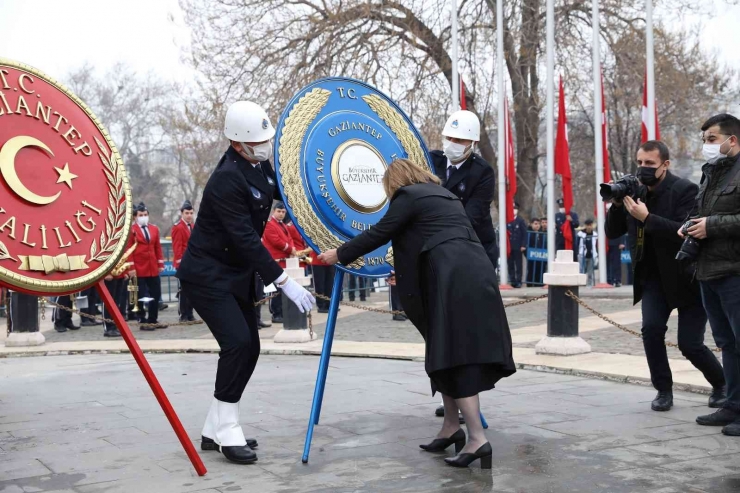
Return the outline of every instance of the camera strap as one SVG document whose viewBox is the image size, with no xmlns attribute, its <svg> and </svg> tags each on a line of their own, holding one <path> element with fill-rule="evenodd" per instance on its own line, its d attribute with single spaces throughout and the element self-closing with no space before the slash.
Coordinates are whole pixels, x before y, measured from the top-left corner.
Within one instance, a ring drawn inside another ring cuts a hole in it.
<svg viewBox="0 0 740 493">
<path fill-rule="evenodd" d="M 644 226 L 638 225 L 637 228 L 636 254 L 636 258 L 634 261 L 635 263 L 641 261 L 643 256 L 643 252 L 645 239 Z"/>
</svg>

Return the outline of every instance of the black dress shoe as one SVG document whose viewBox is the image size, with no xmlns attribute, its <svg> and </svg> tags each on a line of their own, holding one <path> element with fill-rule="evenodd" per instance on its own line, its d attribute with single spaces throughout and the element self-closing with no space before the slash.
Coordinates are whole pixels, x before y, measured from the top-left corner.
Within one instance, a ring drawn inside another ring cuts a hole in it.
<svg viewBox="0 0 740 493">
<path fill-rule="evenodd" d="M 72 320 L 69 320 L 64 324 L 67 329 L 72 330 L 79 330 L 80 328 L 80 326 L 74 324 Z"/>
<path fill-rule="evenodd" d="M 724 435 L 731 436 L 740 436 L 740 419 L 722 428 L 722 432 Z"/>
<path fill-rule="evenodd" d="M 258 327 L 261 328 L 266 328 L 271 327 L 272 324 L 261 320 L 259 320 L 258 323 Z"/>
<path fill-rule="evenodd" d="M 193 315 L 189 315 L 187 318 L 188 323 L 189 322 L 192 322 L 196 320 L 194 316 Z"/>
<path fill-rule="evenodd" d="M 329 311 L 330 310 L 326 309 L 319 308 L 318 311 L 318 313 L 328 313 Z"/>
<path fill-rule="evenodd" d="M 481 459 L 481 469 L 492 469 L 492 449 L 490 443 L 487 442 L 474 453 L 461 453 L 454 457 L 444 459 L 448 465 L 461 468 L 468 467 L 473 462 L 478 459 Z"/>
<path fill-rule="evenodd" d="M 435 411 L 435 416 L 440 417 L 444 417 L 445 412 L 444 407 L 445 406 L 441 405 L 437 407 Z"/>
<path fill-rule="evenodd" d="M 393 316 L 393 320 L 396 321 L 406 321 L 407 319 L 407 317 L 403 315 L 398 314 L 394 314 Z"/>
<path fill-rule="evenodd" d="M 83 317 L 80 324 L 83 327 L 87 327 L 101 325 L 103 323 L 92 319 L 85 318 Z"/>
<path fill-rule="evenodd" d="M 666 391 L 659 391 L 655 398 L 651 404 L 651 409 L 654 411 L 667 411 L 671 409 L 673 405 L 673 397 L 672 390 L 668 390 Z"/>
<path fill-rule="evenodd" d="M 104 331 L 104 337 L 121 337 L 121 334 L 118 329 L 114 328 L 114 329 Z"/>
<path fill-rule="evenodd" d="M 227 459 L 232 462 L 239 464 L 250 464 L 258 461 L 256 453 L 247 445 L 242 446 L 221 446 L 220 451 L 224 456 Z"/>
<path fill-rule="evenodd" d="M 142 325 L 140 326 L 140 330 L 145 331 L 154 331 L 157 329 L 154 327 L 150 327 Z"/>
<path fill-rule="evenodd" d="M 283 323 L 283 318 L 281 317 L 272 317 L 272 323 Z"/>
<path fill-rule="evenodd" d="M 697 424 L 705 426 L 726 426 L 731 424 L 740 419 L 740 413 L 739 413 L 727 408 L 721 408 L 713 413 L 697 417 L 696 420 Z"/>
<path fill-rule="evenodd" d="M 67 331 L 68 330 L 66 326 L 61 324 L 54 324 L 54 328 L 57 332 L 62 333 Z"/>
<path fill-rule="evenodd" d="M 214 450 L 219 452 L 219 446 L 215 442 L 215 441 L 207 437 L 202 436 L 201 449 L 205 451 Z M 257 448 L 258 444 L 257 440 L 252 438 L 246 438 L 246 442 L 248 447 L 253 448 Z"/>
<path fill-rule="evenodd" d="M 725 387 L 721 387 L 719 388 L 714 388 L 709 398 L 708 403 L 708 407 L 713 408 L 722 408 L 727 400 Z"/>
<path fill-rule="evenodd" d="M 448 438 L 438 438 L 427 444 L 420 444 L 419 447 L 428 452 L 441 452 L 447 449 L 450 445 L 454 444 L 456 454 L 459 454 L 465 445 L 466 437 L 463 429 L 459 429 Z"/>
</svg>

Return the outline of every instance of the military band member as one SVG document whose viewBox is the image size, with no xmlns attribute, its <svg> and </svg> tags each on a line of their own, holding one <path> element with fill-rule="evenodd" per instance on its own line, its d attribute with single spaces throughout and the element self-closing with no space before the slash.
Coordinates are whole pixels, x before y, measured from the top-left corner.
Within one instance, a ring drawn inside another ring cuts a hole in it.
<svg viewBox="0 0 740 493">
<path fill-rule="evenodd" d="M 266 113 L 258 104 L 240 100 L 230 106 L 226 115 L 224 133 L 231 143 L 205 186 L 198 216 L 198 228 L 194 229 L 177 273 L 183 292 L 210 329 L 220 346 L 214 396 L 202 433 L 201 449 L 221 451 L 228 460 L 242 464 L 252 463 L 258 459 L 252 448 L 257 445 L 256 440 L 246 440 L 239 424 L 239 404 L 244 390 L 255 368 L 260 352 L 260 345 L 255 305 L 258 296 L 255 290 L 255 275 L 259 275 L 266 284 L 273 283 L 304 312 L 310 310 L 315 301 L 311 294 L 288 276 L 272 258 L 261 241 L 273 199 L 279 198 L 275 175 L 269 161 L 272 154 L 271 140 L 275 133 Z"/>
<path fill-rule="evenodd" d="M 443 150 L 435 150 L 430 152 L 435 173 L 442 182 L 442 186 L 460 198 L 474 230 L 494 268 L 497 269 L 499 252 L 490 211 L 495 192 L 495 180 L 492 167 L 484 159 L 474 152 L 476 144 L 480 141 L 480 123 L 477 115 L 469 111 L 461 110 L 453 113 L 448 119 L 442 132 L 443 138 Z M 444 408 L 441 404 L 436 411 L 437 416 L 444 416 Z"/>
<path fill-rule="evenodd" d="M 283 221 L 286 214 L 286 209 L 283 201 L 277 201 L 272 208 L 272 215 L 265 226 L 264 232 L 262 236 L 262 242 L 265 246 L 270 254 L 278 263 L 281 268 L 286 268 L 285 259 L 296 255 L 296 252 L 291 235 Z M 283 323 L 282 310 L 282 298 L 280 289 L 278 289 L 275 297 L 270 300 L 270 311 L 272 315 L 272 323 Z"/>
<path fill-rule="evenodd" d="M 194 216 L 194 209 L 190 201 L 185 200 L 180 209 L 181 219 L 173 226 L 171 234 L 174 257 L 173 265 L 176 270 L 178 269 L 185 251 L 193 229 L 195 227 Z M 180 322 L 189 321 L 194 321 L 193 309 L 187 298 L 182 292 L 180 284 L 178 279 L 178 312 Z"/>
<path fill-rule="evenodd" d="M 140 202 L 136 209 L 136 223 L 133 227 L 133 232 L 129 239 L 128 249 L 135 241 L 137 245 L 132 255 L 135 268 L 135 275 L 138 279 L 139 293 L 151 298 L 145 312 L 143 303 L 139 301 L 139 323 L 156 324 L 156 327 L 141 327 L 141 330 L 155 330 L 155 328 L 166 328 L 167 324 L 160 324 L 158 320 L 159 300 L 161 296 L 161 285 L 160 274 L 164 269 L 164 259 L 160 241 L 160 235 L 158 227 L 149 223 L 149 213 L 144 203 Z"/>
<path fill-rule="evenodd" d="M 65 332 L 68 330 L 78 330 L 80 326 L 75 325 L 72 319 L 72 312 L 70 311 L 59 308 L 54 308 L 52 316 L 55 330 L 60 333 Z M 72 307 L 72 295 L 56 296 L 55 302 L 64 307 L 71 309 Z"/>
</svg>

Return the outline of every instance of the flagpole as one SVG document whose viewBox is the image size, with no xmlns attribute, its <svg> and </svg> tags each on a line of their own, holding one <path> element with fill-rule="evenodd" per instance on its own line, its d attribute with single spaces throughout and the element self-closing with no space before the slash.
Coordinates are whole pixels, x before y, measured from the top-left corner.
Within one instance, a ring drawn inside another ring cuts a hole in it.
<svg viewBox="0 0 740 493">
<path fill-rule="evenodd" d="M 554 0 L 547 0 L 546 9 L 546 39 L 547 61 L 547 99 L 546 103 L 547 107 L 546 125 L 547 133 L 547 152 L 546 156 L 547 176 L 547 214 L 548 224 L 547 237 L 548 259 L 548 272 L 552 272 L 556 246 L 555 239 L 555 183 L 554 160 L 554 52 L 555 48 L 554 33 Z"/>
<path fill-rule="evenodd" d="M 499 269 L 501 286 L 508 286 L 507 239 L 506 209 L 507 205 L 506 201 L 505 142 L 505 125 L 504 102 L 505 98 L 504 77 L 503 20 L 503 0 L 497 0 L 497 73 L 498 105 L 498 178 L 499 243 L 500 264 Z"/>
<path fill-rule="evenodd" d="M 604 174 L 602 127 L 604 118 L 602 104 L 600 52 L 600 29 L 599 0 L 592 0 L 592 20 L 593 42 L 592 46 L 593 68 L 594 114 L 594 130 L 596 197 L 597 223 L 599 266 L 599 282 L 597 287 L 610 287 L 607 283 L 606 250 L 605 223 L 604 207 L 599 195 L 599 184 L 603 182 Z"/>
<path fill-rule="evenodd" d="M 653 4 L 652 0 L 646 0 L 646 53 L 647 75 L 647 97 L 648 101 L 647 114 L 648 122 L 647 127 L 649 140 L 654 140 L 656 136 L 655 94 L 654 54 L 653 21 Z"/>
<path fill-rule="evenodd" d="M 452 54 L 451 58 L 452 66 L 452 112 L 456 111 L 460 108 L 459 101 L 459 88 L 458 65 L 458 30 L 457 7 L 457 0 L 451 0 L 451 20 L 452 42 Z"/>
</svg>

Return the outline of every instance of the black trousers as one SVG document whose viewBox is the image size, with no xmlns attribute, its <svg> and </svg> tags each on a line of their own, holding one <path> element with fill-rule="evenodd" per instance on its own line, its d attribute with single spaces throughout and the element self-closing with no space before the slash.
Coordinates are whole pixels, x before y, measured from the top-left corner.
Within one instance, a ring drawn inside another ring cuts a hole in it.
<svg viewBox="0 0 740 493">
<path fill-rule="evenodd" d="M 399 291 L 397 287 L 389 286 L 391 302 L 391 309 L 395 311 L 403 309 L 400 302 L 400 296 Z"/>
<path fill-rule="evenodd" d="M 219 344 L 220 349 L 214 396 L 219 401 L 234 403 L 239 402 L 246 386 L 256 366 L 260 351 L 260 343 L 255 306 L 250 292 L 235 293 L 181 280 L 182 289 L 194 308 L 205 322 Z"/>
<path fill-rule="evenodd" d="M 101 301 L 96 288 L 92 287 L 82 291 L 82 296 L 87 296 L 87 300 L 88 304 L 87 308 L 79 310 L 83 313 L 94 316 L 99 314 L 97 307 L 97 304 Z"/>
<path fill-rule="evenodd" d="M 282 292 L 280 288 L 275 288 L 277 289 L 276 295 L 274 298 L 270 299 L 270 311 L 274 319 L 278 317 L 282 318 L 283 314 L 282 307 Z"/>
<path fill-rule="evenodd" d="M 660 281 L 657 277 L 649 277 L 644 284 L 642 302 L 642 315 L 643 321 L 642 334 L 644 346 L 653 385 L 659 391 L 671 390 L 673 382 L 665 345 L 665 335 L 667 331 L 667 322 L 673 309 L 666 300 Z M 712 351 L 704 345 L 704 336 L 706 328 L 707 316 L 698 298 L 697 303 L 689 306 L 678 308 L 678 345 L 681 352 L 704 376 L 714 388 L 724 386 L 725 380 L 722 367 Z"/>
<path fill-rule="evenodd" d="M 126 285 L 126 279 L 114 279 L 109 281 L 105 281 L 106 286 L 120 311 L 120 305 L 121 293 L 125 293 Z M 103 323 L 104 331 L 107 331 L 121 328 L 104 321 Z M 108 311 L 103 303 L 102 314 L 103 318 L 111 319 L 112 315 Z M 125 310 L 120 312 L 125 316 Z"/>
<path fill-rule="evenodd" d="M 313 272 L 314 288 L 316 293 L 327 297 L 331 297 L 335 272 L 335 267 L 332 266 L 312 265 Z M 330 301 L 317 297 L 317 307 L 321 310 L 328 310 Z"/>
<path fill-rule="evenodd" d="M 188 319 L 193 318 L 193 309 L 188 299 L 184 294 L 179 280 L 178 281 L 178 314 L 181 319 Z"/>
<path fill-rule="evenodd" d="M 149 303 L 145 314 L 144 310 L 144 306 L 143 302 L 139 302 L 139 320 L 143 323 L 158 323 L 158 318 L 159 302 L 161 295 L 161 285 L 160 276 L 154 277 L 138 277 L 139 294 L 139 298 L 146 297 L 153 298 Z M 145 315 L 148 318 L 144 319 Z"/>
<path fill-rule="evenodd" d="M 509 280 L 512 285 L 521 285 L 522 281 L 523 259 L 523 254 L 519 247 L 515 247 L 512 245 L 510 258 L 508 258 Z"/>
<path fill-rule="evenodd" d="M 52 319 L 55 324 L 63 325 L 72 322 L 72 313 L 69 311 L 56 308 L 53 311 Z M 71 295 L 56 296 L 56 303 L 63 306 L 68 308 L 72 308 L 72 302 Z"/>
<path fill-rule="evenodd" d="M 367 279 L 363 277 L 353 275 L 349 275 L 349 297 L 350 301 L 354 301 L 356 295 L 356 291 L 359 292 L 360 299 L 365 302 L 367 293 L 370 290 L 366 288 L 368 281 Z"/>
<path fill-rule="evenodd" d="M 620 251 L 618 247 L 610 247 L 607 253 L 607 262 L 608 282 L 611 284 L 622 283 L 621 249 Z"/>
</svg>

